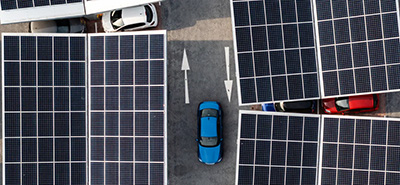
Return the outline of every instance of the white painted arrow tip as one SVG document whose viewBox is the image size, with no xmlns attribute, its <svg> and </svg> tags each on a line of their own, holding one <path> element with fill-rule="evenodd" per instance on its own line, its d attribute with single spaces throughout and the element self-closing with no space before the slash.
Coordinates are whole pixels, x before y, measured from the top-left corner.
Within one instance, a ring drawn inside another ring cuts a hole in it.
<svg viewBox="0 0 400 185">
<path fill-rule="evenodd" d="M 232 91 L 233 81 L 231 80 L 226 80 L 224 81 L 225 85 L 226 91 L 228 98 L 229 103 L 231 101 L 231 97 Z"/>
<path fill-rule="evenodd" d="M 184 50 L 182 63 L 182 67 L 181 70 L 190 70 L 190 69 L 187 57 L 186 50 L 185 48 Z"/>
</svg>

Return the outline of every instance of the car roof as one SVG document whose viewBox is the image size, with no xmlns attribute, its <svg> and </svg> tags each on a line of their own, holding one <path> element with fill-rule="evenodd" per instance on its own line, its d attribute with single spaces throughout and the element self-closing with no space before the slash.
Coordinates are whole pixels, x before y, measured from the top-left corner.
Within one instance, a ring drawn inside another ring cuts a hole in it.
<svg viewBox="0 0 400 185">
<path fill-rule="evenodd" d="M 219 110 L 220 108 L 218 103 L 214 101 L 208 101 L 201 103 L 199 107 L 199 110 L 208 109 L 206 108 L 210 109 L 214 109 Z"/>
<path fill-rule="evenodd" d="M 125 26 L 126 25 L 127 25 L 139 23 L 145 23 L 146 21 L 146 17 L 145 10 L 144 6 L 135 6 L 137 7 L 125 8 L 127 9 L 122 9 L 122 18 Z"/>
<path fill-rule="evenodd" d="M 215 117 L 203 117 L 201 118 L 200 131 L 201 131 L 200 136 L 203 137 L 217 137 L 217 118 Z"/>
</svg>

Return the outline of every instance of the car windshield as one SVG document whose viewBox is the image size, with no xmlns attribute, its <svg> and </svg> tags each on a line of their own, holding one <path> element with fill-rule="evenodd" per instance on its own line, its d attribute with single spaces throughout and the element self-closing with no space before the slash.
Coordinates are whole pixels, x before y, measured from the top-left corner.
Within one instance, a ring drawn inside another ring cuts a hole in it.
<svg viewBox="0 0 400 185">
<path fill-rule="evenodd" d="M 218 111 L 214 109 L 203 109 L 202 112 L 201 117 L 217 117 L 218 115 Z"/>
<path fill-rule="evenodd" d="M 217 146 L 218 142 L 218 137 L 201 137 L 200 142 L 201 145 L 207 147 L 212 147 Z"/>
<path fill-rule="evenodd" d="M 339 112 L 340 111 L 349 109 L 349 105 L 348 100 L 347 98 L 342 98 L 344 99 L 337 99 L 336 102 L 336 106 Z"/>
<path fill-rule="evenodd" d="M 151 23 L 149 22 L 151 22 L 153 18 L 153 15 L 152 11 L 150 7 L 146 5 L 145 8 L 146 13 L 147 17 L 147 22 Z"/>
<path fill-rule="evenodd" d="M 124 23 L 122 19 L 122 10 L 115 10 L 117 11 L 113 11 L 110 16 L 112 25 L 114 29 L 118 29 L 120 27 L 124 25 Z"/>
</svg>

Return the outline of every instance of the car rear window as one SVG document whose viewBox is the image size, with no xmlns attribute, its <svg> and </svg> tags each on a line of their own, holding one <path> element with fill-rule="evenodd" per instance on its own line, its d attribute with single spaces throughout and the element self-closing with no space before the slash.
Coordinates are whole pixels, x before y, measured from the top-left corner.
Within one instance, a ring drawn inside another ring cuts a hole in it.
<svg viewBox="0 0 400 185">
<path fill-rule="evenodd" d="M 151 23 L 149 22 L 151 22 L 153 18 L 153 14 L 151 8 L 150 7 L 146 5 L 145 8 L 147 18 L 147 22 Z"/>
<path fill-rule="evenodd" d="M 207 147 L 213 147 L 218 145 L 218 137 L 201 137 L 200 142 L 201 145 Z"/>
<path fill-rule="evenodd" d="M 218 111 L 214 109 L 203 109 L 201 115 L 201 117 L 218 117 Z"/>
</svg>

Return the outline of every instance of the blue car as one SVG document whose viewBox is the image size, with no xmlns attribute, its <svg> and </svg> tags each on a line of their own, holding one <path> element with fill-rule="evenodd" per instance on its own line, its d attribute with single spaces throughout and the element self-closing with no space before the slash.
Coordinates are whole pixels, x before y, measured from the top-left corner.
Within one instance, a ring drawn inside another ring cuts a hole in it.
<svg viewBox="0 0 400 185">
<path fill-rule="evenodd" d="M 199 104 L 198 113 L 198 136 L 196 140 L 198 147 L 198 157 L 199 161 L 208 165 L 213 165 L 222 161 L 222 143 L 223 139 L 222 134 L 222 112 L 221 107 L 218 102 L 212 101 L 207 101 Z"/>
</svg>

